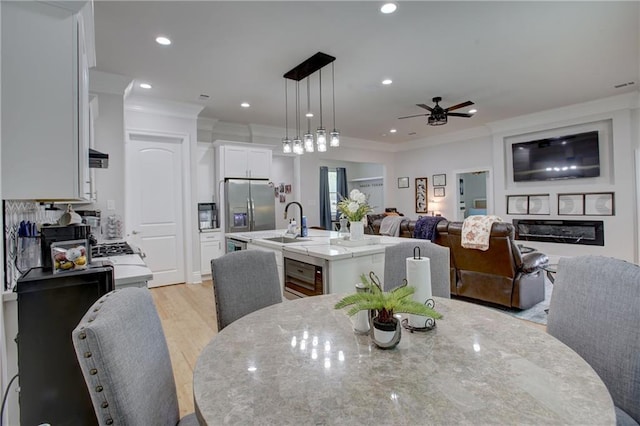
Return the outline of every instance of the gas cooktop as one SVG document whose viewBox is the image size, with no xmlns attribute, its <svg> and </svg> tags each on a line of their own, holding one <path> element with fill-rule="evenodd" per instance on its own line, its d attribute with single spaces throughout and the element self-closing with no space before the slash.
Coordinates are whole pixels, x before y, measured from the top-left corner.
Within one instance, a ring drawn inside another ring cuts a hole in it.
<svg viewBox="0 0 640 426">
<path fill-rule="evenodd" d="M 133 249 L 125 242 L 115 242 L 111 243 L 102 243 L 92 247 L 91 250 L 91 255 L 93 259 L 98 258 L 116 256 L 121 255 L 134 254 Z"/>
</svg>

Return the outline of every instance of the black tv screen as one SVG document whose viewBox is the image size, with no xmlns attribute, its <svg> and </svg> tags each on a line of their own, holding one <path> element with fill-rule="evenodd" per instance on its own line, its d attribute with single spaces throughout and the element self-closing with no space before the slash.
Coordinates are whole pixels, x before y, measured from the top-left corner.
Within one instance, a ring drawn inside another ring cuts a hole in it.
<svg viewBox="0 0 640 426">
<path fill-rule="evenodd" d="M 561 179 L 600 177 L 600 168 L 598 134 L 597 130 L 590 132 L 512 144 L 513 174 L 514 182 L 531 181 L 541 181 Z"/>
</svg>

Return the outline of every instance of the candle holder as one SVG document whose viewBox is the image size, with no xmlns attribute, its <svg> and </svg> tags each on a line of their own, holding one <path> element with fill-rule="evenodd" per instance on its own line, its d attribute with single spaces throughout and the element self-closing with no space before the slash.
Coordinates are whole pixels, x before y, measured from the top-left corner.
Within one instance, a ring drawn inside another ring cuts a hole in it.
<svg viewBox="0 0 640 426">
<path fill-rule="evenodd" d="M 432 330 L 436 327 L 436 322 L 434 318 L 429 317 L 425 317 L 425 324 L 423 327 L 419 327 L 411 326 L 408 321 L 408 318 L 403 319 L 401 322 L 402 327 L 410 331 L 411 333 L 416 332 L 424 332 Z M 423 303 L 427 306 L 431 308 L 435 308 L 435 303 L 434 299 L 428 299 Z"/>
</svg>

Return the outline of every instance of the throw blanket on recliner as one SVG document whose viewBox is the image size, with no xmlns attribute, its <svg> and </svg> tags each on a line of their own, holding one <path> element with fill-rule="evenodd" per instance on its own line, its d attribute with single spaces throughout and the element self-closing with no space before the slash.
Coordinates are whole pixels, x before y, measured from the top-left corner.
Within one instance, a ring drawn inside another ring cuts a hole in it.
<svg viewBox="0 0 640 426">
<path fill-rule="evenodd" d="M 425 239 L 435 241 L 437 234 L 437 229 L 436 227 L 439 221 L 445 220 L 445 218 L 440 216 L 424 216 L 417 219 L 414 229 L 413 238 Z"/>
<path fill-rule="evenodd" d="M 461 244 L 463 248 L 476 249 L 484 251 L 488 250 L 492 224 L 495 222 L 503 222 L 500 217 L 493 215 L 482 216 L 481 214 L 477 216 L 469 216 L 464 220 L 461 233 Z"/>
<path fill-rule="evenodd" d="M 382 235 L 398 237 L 400 233 L 400 224 L 405 218 L 401 216 L 390 215 L 383 218 L 381 222 L 379 231 L 380 235 Z"/>
</svg>

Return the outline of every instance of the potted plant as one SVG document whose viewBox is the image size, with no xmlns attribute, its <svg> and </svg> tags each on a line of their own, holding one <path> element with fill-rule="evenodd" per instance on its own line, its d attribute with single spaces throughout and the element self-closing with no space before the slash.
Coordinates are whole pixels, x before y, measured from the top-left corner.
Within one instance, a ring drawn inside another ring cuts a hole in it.
<svg viewBox="0 0 640 426">
<path fill-rule="evenodd" d="M 371 320 L 371 336 L 376 345 L 384 349 L 394 347 L 400 342 L 400 332 L 401 328 L 398 320 L 393 314 L 402 313 L 419 315 L 437 319 L 442 318 L 441 314 L 429 307 L 412 299 L 415 288 L 406 285 L 406 279 L 402 285 L 387 292 L 383 291 L 375 274 L 370 272 L 371 281 L 368 280 L 365 274 L 361 274 L 361 281 L 367 288 L 368 292 L 359 292 L 346 296 L 336 303 L 335 309 L 350 307 L 346 314 L 352 316 L 363 310 L 373 311 L 373 316 Z"/>
<path fill-rule="evenodd" d="M 338 211 L 349 220 L 350 226 L 351 240 L 361 240 L 364 236 L 364 224 L 363 220 L 372 209 L 368 203 L 367 196 L 357 189 L 353 189 L 350 193 L 348 198 L 344 198 L 337 204 Z"/>
</svg>

